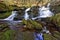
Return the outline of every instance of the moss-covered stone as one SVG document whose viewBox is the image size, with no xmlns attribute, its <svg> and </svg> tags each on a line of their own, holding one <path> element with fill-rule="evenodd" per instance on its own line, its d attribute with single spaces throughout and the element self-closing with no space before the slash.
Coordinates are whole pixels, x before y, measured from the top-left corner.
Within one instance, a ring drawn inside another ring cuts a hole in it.
<svg viewBox="0 0 60 40">
<path fill-rule="evenodd" d="M 33 29 L 38 29 L 36 30 L 40 29 L 41 32 L 42 26 L 41 24 L 37 22 L 32 20 L 28 20 L 27 22 L 27 20 L 23 20 L 23 24 L 27 25 L 26 26 L 26 28 Z"/>
<path fill-rule="evenodd" d="M 60 27 L 60 13 L 57 14 L 50 18 L 50 19 L 53 23 L 57 25 L 57 27 Z"/>
</svg>

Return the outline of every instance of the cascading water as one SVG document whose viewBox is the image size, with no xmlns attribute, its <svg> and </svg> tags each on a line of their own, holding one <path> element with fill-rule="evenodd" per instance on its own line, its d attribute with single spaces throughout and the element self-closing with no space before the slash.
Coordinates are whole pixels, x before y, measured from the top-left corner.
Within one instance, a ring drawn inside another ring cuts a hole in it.
<svg viewBox="0 0 60 40">
<path fill-rule="evenodd" d="M 17 15 L 17 11 L 12 11 L 12 13 L 9 17 L 4 19 L 5 20 L 13 21 L 14 17 Z"/>
<path fill-rule="evenodd" d="M 24 19 L 27 20 L 29 19 L 28 10 L 29 12 L 30 8 L 27 8 L 25 11 Z"/>
<path fill-rule="evenodd" d="M 50 3 L 48 3 L 47 7 L 43 6 L 44 7 L 39 8 L 39 14 L 40 14 L 38 18 L 45 18 L 50 17 L 54 15 L 50 10 L 50 6 L 49 8 Z"/>
<path fill-rule="evenodd" d="M 50 10 L 50 6 L 49 8 L 50 4 L 49 2 L 46 8 L 44 5 L 43 7 L 39 8 L 39 16 L 38 16 L 32 19 L 34 20 L 38 18 L 45 18 L 50 17 L 54 15 Z M 35 35 L 35 37 L 36 35 L 35 40 L 43 40 L 42 33 L 38 34 L 37 32 Z M 43 32 L 49 33 L 50 34 L 49 30 L 46 29 L 46 27 L 44 27 Z M 40 36 L 40 34 L 41 34 L 41 35 Z"/>
<path fill-rule="evenodd" d="M 38 18 L 45 18 L 50 17 L 54 15 L 50 10 L 50 6 L 49 8 L 50 4 L 49 2 L 46 8 L 44 5 L 42 8 L 39 8 L 39 14 L 40 14 Z M 50 34 L 50 33 L 46 28 L 47 27 L 43 27 L 45 28 L 44 30 L 45 32 Z"/>
<path fill-rule="evenodd" d="M 43 40 L 43 38 L 42 33 L 37 33 L 35 32 L 34 34 L 35 40 Z M 25 12 L 24 19 L 27 20 L 29 19 L 28 11 L 31 9 L 29 8 L 25 10 Z"/>
<path fill-rule="evenodd" d="M 44 7 L 39 8 L 39 16 L 38 16 L 34 18 L 31 19 L 34 20 L 38 18 L 43 18 L 50 17 L 54 15 L 49 9 L 50 9 L 49 6 L 51 4 L 48 4 L 47 7 L 43 6 Z M 15 28 L 13 28 L 14 24 L 17 24 L 19 22 L 23 22 L 19 20 L 20 21 L 15 21 L 13 20 L 16 15 L 17 15 L 17 11 L 12 11 L 12 13 L 9 17 L 4 19 L 5 20 L 9 20 L 11 24 L 9 25 L 11 25 L 10 28 L 13 29 Z M 37 33 L 35 32 L 34 34 L 35 40 L 44 40 L 43 37 L 43 33 Z M 30 8 L 27 8 L 25 11 L 24 19 L 27 20 L 29 19 L 28 10 L 29 12 Z M 47 32 L 45 27 L 45 30 L 42 31 L 45 31 L 47 34 L 48 30 Z"/>
<path fill-rule="evenodd" d="M 8 17 L 3 20 L 13 21 L 11 22 L 14 23 L 23 22 L 21 20 L 15 21 L 14 20 L 14 19 L 17 15 L 17 11 L 12 11 L 12 14 Z"/>
<path fill-rule="evenodd" d="M 38 16 L 34 18 L 31 19 L 34 20 L 38 18 L 45 18 L 50 17 L 54 15 L 50 10 L 50 6 L 49 8 L 50 4 L 49 2 L 47 6 L 48 7 L 43 6 L 40 8 L 39 9 L 39 16 Z"/>
<path fill-rule="evenodd" d="M 7 20 L 8 22 L 7 21 L 8 25 L 11 25 L 9 26 L 12 30 L 16 30 L 18 28 L 14 27 L 15 25 L 21 23 L 19 22 L 23 22 L 21 20 L 15 21 L 14 20 L 14 19 L 17 15 L 17 11 L 12 11 L 12 14 L 8 17 L 2 20 Z"/>
</svg>

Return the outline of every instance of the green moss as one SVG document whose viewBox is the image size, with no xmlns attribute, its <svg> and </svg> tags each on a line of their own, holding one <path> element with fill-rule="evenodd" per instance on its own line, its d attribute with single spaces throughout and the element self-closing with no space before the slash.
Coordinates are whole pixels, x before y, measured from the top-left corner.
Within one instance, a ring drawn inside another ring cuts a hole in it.
<svg viewBox="0 0 60 40">
<path fill-rule="evenodd" d="M 49 34 L 44 34 L 44 40 L 58 40 L 56 38 Z"/>
<path fill-rule="evenodd" d="M 0 35 L 0 40 L 14 40 L 14 31 L 12 30 L 8 30 L 4 32 L 1 32 Z"/>
<path fill-rule="evenodd" d="M 4 11 L 8 10 L 9 7 L 5 4 L 4 3 L 0 3 L 0 11 Z"/>
<path fill-rule="evenodd" d="M 60 27 L 60 13 L 57 14 L 50 18 L 52 21 L 54 23 L 58 26 Z"/>
<path fill-rule="evenodd" d="M 7 12 L 5 13 L 0 13 L 0 19 L 3 19 L 8 17 L 11 13 L 12 12 Z"/>
<path fill-rule="evenodd" d="M 42 29 L 42 25 L 41 24 L 37 22 L 32 20 L 28 20 L 27 22 L 27 20 L 23 20 L 23 24 L 25 24 L 27 28 L 34 29 L 34 28 L 37 29 Z"/>
</svg>

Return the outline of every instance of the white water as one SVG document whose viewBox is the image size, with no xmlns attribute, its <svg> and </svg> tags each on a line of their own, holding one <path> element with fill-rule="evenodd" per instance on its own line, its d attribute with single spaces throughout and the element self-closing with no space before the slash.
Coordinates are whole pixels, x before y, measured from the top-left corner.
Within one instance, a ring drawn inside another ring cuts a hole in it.
<svg viewBox="0 0 60 40">
<path fill-rule="evenodd" d="M 45 18 L 50 17 L 54 15 L 50 10 L 50 6 L 49 8 L 50 4 L 49 2 L 46 8 L 44 5 L 43 7 L 39 8 L 39 16 L 38 16 L 34 18 L 31 19 L 34 20 L 38 18 Z M 35 40 L 43 40 L 42 34 L 44 33 L 37 33 L 35 35 L 34 34 Z M 42 31 L 46 33 L 50 34 L 49 29 L 48 31 L 45 25 L 44 28 Z M 36 38 L 36 36 L 37 36 L 37 37 Z M 37 38 L 38 37 L 40 38 Z"/>
<path fill-rule="evenodd" d="M 42 31 L 42 32 L 46 32 L 44 33 L 50 34 L 49 29 L 48 31 L 45 25 Z"/>
<path fill-rule="evenodd" d="M 14 16 L 17 16 L 17 11 L 12 11 L 12 14 L 8 17 L 3 20 L 7 20 L 14 21 L 12 20 L 16 17 Z"/>
<path fill-rule="evenodd" d="M 22 22 L 21 20 L 15 21 L 14 22 L 14 18 L 17 16 L 17 11 L 12 11 L 12 14 L 8 17 L 2 20 L 7 20 L 8 21 L 8 25 L 11 25 L 9 27 L 11 28 L 9 29 L 16 30 L 17 30 L 16 25 Z"/>
<path fill-rule="evenodd" d="M 17 15 L 17 11 L 12 11 L 12 14 L 8 17 L 3 20 L 14 21 L 10 23 L 14 23 L 23 22 L 21 20 L 15 21 L 14 20 L 14 19 Z"/>
<path fill-rule="evenodd" d="M 48 7 L 43 6 L 40 8 L 39 9 L 39 16 L 38 16 L 34 18 L 31 19 L 34 20 L 38 18 L 45 18 L 50 17 L 54 15 L 50 10 L 50 6 L 49 8 L 50 4 L 49 2 L 47 6 Z"/>
<path fill-rule="evenodd" d="M 43 7 L 39 8 L 39 15 L 40 13 L 39 17 L 41 18 L 45 18 L 50 17 L 54 15 L 50 10 L 50 6 L 49 8 L 50 4 L 49 2 L 46 8 L 44 5 Z"/>
<path fill-rule="evenodd" d="M 43 7 L 39 8 L 39 14 L 40 14 L 38 18 L 43 18 L 52 17 L 54 15 L 50 10 L 50 6 L 49 8 L 50 4 L 49 2 L 46 8 L 44 5 Z M 49 33 L 50 35 L 49 29 L 48 31 L 46 27 L 44 27 L 43 32 Z"/>
<path fill-rule="evenodd" d="M 44 7 L 39 8 L 39 16 L 38 16 L 34 18 L 31 18 L 34 20 L 38 18 L 44 18 L 53 16 L 53 14 L 50 10 L 49 5 L 51 4 L 48 4 L 47 7 L 43 6 Z M 14 25 L 18 23 L 19 22 L 23 22 L 19 20 L 20 21 L 15 21 L 13 20 L 16 15 L 17 15 L 17 11 L 12 11 L 12 13 L 9 17 L 4 19 L 4 20 L 8 20 L 11 21 L 9 22 L 13 24 L 11 25 Z M 28 11 L 31 9 L 29 8 L 25 10 L 25 12 L 24 19 L 27 20 L 29 19 Z M 40 39 L 41 37 L 41 40 L 43 40 L 42 33 L 37 33 L 35 36 L 37 35 Z M 47 31 L 46 28 L 42 31 L 46 31 L 44 32 L 49 33 L 48 29 Z M 39 40 L 36 36 L 35 39 L 35 40 Z M 12 30 L 13 28 L 13 26 L 11 26 Z"/>
<path fill-rule="evenodd" d="M 30 8 L 27 8 L 25 11 L 24 19 L 27 20 L 29 19 L 28 10 L 29 12 Z"/>
</svg>

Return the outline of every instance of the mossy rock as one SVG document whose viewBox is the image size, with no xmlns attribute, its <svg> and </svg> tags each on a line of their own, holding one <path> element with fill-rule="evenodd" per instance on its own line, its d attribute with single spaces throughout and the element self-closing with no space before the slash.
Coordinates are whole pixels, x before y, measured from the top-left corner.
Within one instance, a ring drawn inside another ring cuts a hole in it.
<svg viewBox="0 0 60 40">
<path fill-rule="evenodd" d="M 60 27 L 60 13 L 57 14 L 50 18 L 51 21 L 55 24 L 56 24 L 57 27 Z"/>
<path fill-rule="evenodd" d="M 35 27 L 36 29 L 36 27 L 41 29 L 42 27 L 42 25 L 36 21 L 32 20 L 28 20 L 27 22 L 27 20 L 23 20 L 23 25 L 24 23 L 27 27 L 31 27 L 31 28 Z M 30 26 L 30 24 L 31 24 L 31 25 Z"/>
</svg>

